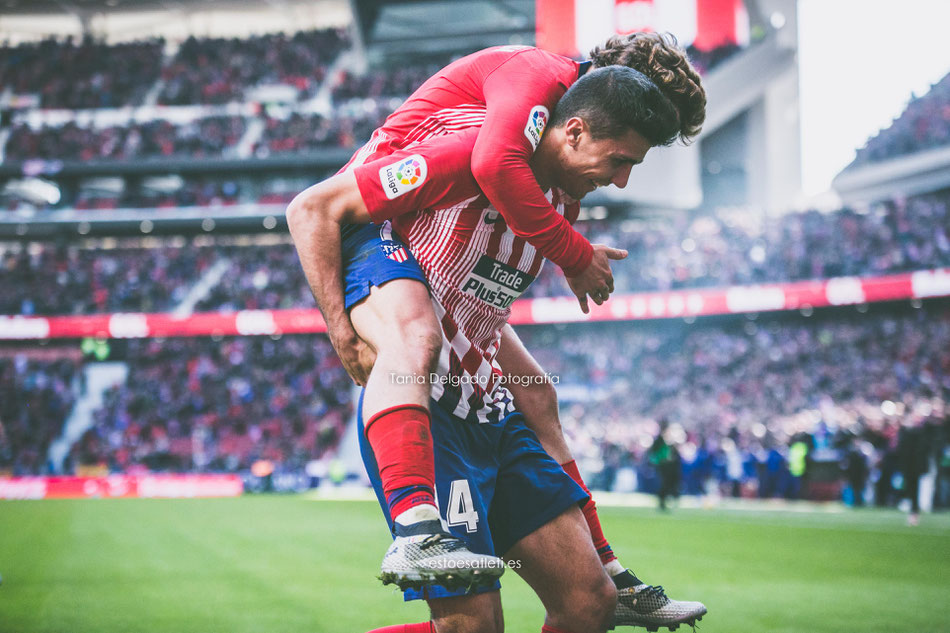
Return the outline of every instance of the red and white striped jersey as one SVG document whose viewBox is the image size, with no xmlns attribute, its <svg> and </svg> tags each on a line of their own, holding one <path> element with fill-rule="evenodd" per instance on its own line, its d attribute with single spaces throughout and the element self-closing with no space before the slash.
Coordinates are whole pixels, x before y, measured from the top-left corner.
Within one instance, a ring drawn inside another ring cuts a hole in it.
<svg viewBox="0 0 950 633">
<path fill-rule="evenodd" d="M 353 168 L 362 196 L 374 222 L 381 223 L 391 218 L 396 231 L 412 250 L 430 285 L 433 305 L 442 326 L 443 345 L 439 360 L 438 379 L 433 382 L 432 397 L 447 411 L 470 421 L 493 422 L 513 411 L 510 392 L 501 384 L 502 371 L 495 359 L 500 344 L 502 327 L 508 322 L 511 304 L 537 276 L 545 260 L 530 243 L 514 234 L 498 211 L 493 208 L 472 177 L 469 160 L 478 132 L 478 115 L 476 106 L 445 110 L 425 120 L 411 135 L 417 140 L 404 149 L 384 158 Z M 580 206 L 556 188 L 545 195 L 555 210 L 573 224 Z"/>
<path fill-rule="evenodd" d="M 425 126 L 439 120 L 439 116 L 450 111 L 463 118 L 467 108 L 480 108 L 479 123 L 481 131 L 470 156 L 471 170 L 483 191 L 495 205 L 514 233 L 530 241 L 571 277 L 589 267 L 593 252 L 591 244 L 550 206 L 534 178 L 528 162 L 533 154 L 555 106 L 568 89 L 591 66 L 540 49 L 526 46 L 502 46 L 479 51 L 455 61 L 432 76 L 401 105 L 356 153 L 344 170 L 404 149 L 425 137 L 432 131 Z"/>
</svg>

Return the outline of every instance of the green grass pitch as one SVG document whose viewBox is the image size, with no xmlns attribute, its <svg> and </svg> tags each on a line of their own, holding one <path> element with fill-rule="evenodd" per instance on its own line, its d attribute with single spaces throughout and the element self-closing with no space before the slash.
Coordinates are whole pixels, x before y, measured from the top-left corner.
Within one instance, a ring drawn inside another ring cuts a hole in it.
<svg viewBox="0 0 950 633">
<path fill-rule="evenodd" d="M 316 501 L 294 496 L 250 496 L 232 499 L 198 500 L 89 500 L 0 502 L 0 633 L 291 633 L 362 633 L 377 626 L 426 620 L 424 605 L 403 603 L 400 596 L 374 579 L 388 539 L 378 508 L 372 502 Z M 701 632 L 950 632 L 950 515 L 924 516 L 920 527 L 908 528 L 899 513 L 874 510 L 826 514 L 769 511 L 681 510 L 665 516 L 643 508 L 601 508 L 605 531 L 622 560 L 648 581 L 664 585 L 673 597 L 703 600 L 711 610 L 701 624 Z M 544 615 L 539 603 L 524 583 L 509 571 L 502 592 L 508 632 L 538 632 Z"/>
</svg>

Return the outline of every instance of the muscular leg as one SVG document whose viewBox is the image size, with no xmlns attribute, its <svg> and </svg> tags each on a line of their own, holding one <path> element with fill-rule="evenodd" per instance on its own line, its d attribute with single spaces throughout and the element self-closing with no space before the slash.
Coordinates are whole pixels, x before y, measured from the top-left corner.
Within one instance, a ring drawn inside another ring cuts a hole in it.
<svg viewBox="0 0 950 633">
<path fill-rule="evenodd" d="M 540 598 L 546 610 L 546 625 L 573 633 L 593 633 L 607 630 L 616 607 L 617 591 L 600 562 L 592 544 L 583 514 L 573 505 L 559 516 L 520 540 L 503 555 L 509 566 L 522 576 Z"/>
<path fill-rule="evenodd" d="M 428 601 L 436 633 L 503 633 L 504 628 L 503 615 L 499 591 L 456 597 L 433 599 Z"/>
<path fill-rule="evenodd" d="M 372 288 L 369 296 L 350 310 L 350 317 L 357 334 L 376 350 L 377 357 L 366 387 L 363 403 L 364 419 L 368 420 L 380 411 L 396 405 L 413 404 L 427 408 L 429 401 L 429 374 L 437 364 L 442 342 L 441 328 L 435 316 L 426 286 L 413 279 L 396 279 Z M 394 375 L 411 378 L 422 377 L 422 380 L 394 380 Z"/>
<path fill-rule="evenodd" d="M 503 633 L 504 625 L 500 598 L 498 590 L 487 593 L 449 598 L 429 599 L 429 603 L 431 622 L 392 626 L 374 630 L 368 633 Z"/>
<path fill-rule="evenodd" d="M 503 329 L 502 342 L 497 357 L 502 368 L 508 376 L 537 377 L 539 380 L 513 381 L 508 384 L 517 408 L 524 415 L 526 424 L 537 436 L 546 452 L 561 465 L 576 482 L 589 493 L 565 440 L 559 420 L 556 391 L 552 383 L 545 380 L 543 370 L 510 327 Z M 583 512 L 594 545 L 602 562 L 621 587 L 629 585 L 634 579 L 618 561 L 603 533 L 595 503 L 592 498 L 583 505 Z"/>
</svg>

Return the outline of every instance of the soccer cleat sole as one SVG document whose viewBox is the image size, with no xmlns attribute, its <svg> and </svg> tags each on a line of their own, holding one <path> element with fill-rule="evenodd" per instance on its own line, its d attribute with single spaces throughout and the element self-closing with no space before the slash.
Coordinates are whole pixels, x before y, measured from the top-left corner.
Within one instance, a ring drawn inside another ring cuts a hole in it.
<svg viewBox="0 0 950 633">
<path fill-rule="evenodd" d="M 663 628 L 667 628 L 671 631 L 676 631 L 680 626 L 684 625 L 692 627 L 695 631 L 696 624 L 701 620 L 703 616 L 699 616 L 697 618 L 679 623 L 667 625 L 647 626 L 646 630 L 651 633 L 656 632 Z"/>
<path fill-rule="evenodd" d="M 383 572 L 378 576 L 384 585 L 394 584 L 401 590 L 420 590 L 428 586 L 439 585 L 451 591 L 464 590 L 472 590 L 493 585 L 502 574 L 503 570 L 458 569 L 446 574 L 439 574 Z"/>
<path fill-rule="evenodd" d="M 691 627 L 695 630 L 697 623 L 702 620 L 704 614 L 695 618 L 681 622 L 672 624 L 642 625 L 649 633 L 653 633 L 665 628 L 675 632 L 681 625 L 686 625 Z M 620 626 L 627 626 L 625 625 L 613 625 L 607 630 L 613 630 Z"/>
</svg>

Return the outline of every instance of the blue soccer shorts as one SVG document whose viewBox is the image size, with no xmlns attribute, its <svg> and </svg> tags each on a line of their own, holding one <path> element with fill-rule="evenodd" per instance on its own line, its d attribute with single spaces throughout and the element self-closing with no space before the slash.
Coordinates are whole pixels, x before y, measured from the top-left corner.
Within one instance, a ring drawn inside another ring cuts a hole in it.
<svg viewBox="0 0 950 633">
<path fill-rule="evenodd" d="M 369 295 L 371 287 L 378 286 L 395 279 L 414 279 L 426 285 L 426 280 L 415 258 L 407 247 L 392 232 L 390 223 L 386 221 L 383 225 L 370 224 L 345 226 L 342 232 L 342 246 L 341 251 L 346 311 Z"/>
<path fill-rule="evenodd" d="M 522 415 L 516 412 L 495 423 L 475 423 L 461 419 L 445 411 L 432 401 L 430 407 L 437 499 L 444 528 L 465 542 L 471 552 L 492 555 L 503 555 L 517 542 L 555 518 L 572 506 L 586 501 L 589 497 L 544 450 L 534 432 L 526 426 Z M 391 532 L 393 524 L 384 495 L 375 457 L 364 433 L 361 396 L 358 413 L 360 446 L 364 464 Z M 410 590 L 403 593 L 406 600 L 439 598 L 465 595 L 472 592 L 461 590 L 451 591 L 440 586 L 431 586 L 420 591 Z M 474 593 L 493 591 L 501 587 L 496 581 L 495 586 L 476 589 Z"/>
</svg>

